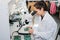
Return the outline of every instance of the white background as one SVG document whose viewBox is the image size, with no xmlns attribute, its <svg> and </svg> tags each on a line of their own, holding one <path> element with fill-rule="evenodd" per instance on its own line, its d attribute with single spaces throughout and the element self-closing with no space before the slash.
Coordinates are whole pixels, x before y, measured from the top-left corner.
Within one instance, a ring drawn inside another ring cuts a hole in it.
<svg viewBox="0 0 60 40">
<path fill-rule="evenodd" d="M 8 6 L 8 2 L 11 0 L 0 0 L 0 40 L 10 40 L 10 34 L 9 23 L 9 19 Z"/>
</svg>

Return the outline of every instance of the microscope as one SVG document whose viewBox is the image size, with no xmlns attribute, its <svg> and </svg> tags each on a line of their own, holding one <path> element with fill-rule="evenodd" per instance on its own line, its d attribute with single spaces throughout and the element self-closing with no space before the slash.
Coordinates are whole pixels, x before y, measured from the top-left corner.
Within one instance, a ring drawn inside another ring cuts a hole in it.
<svg viewBox="0 0 60 40">
<path fill-rule="evenodd" d="M 23 11 L 19 12 L 21 13 L 17 12 L 15 13 L 10 16 L 11 17 L 10 20 L 10 24 L 12 24 L 13 26 L 14 22 L 17 22 L 18 20 L 19 24 L 19 25 L 16 26 L 20 28 L 16 31 L 14 31 L 21 35 L 30 35 L 30 33 L 19 33 L 19 31 L 22 27 L 23 29 L 23 26 L 31 24 L 29 23 L 32 22 L 32 17 L 35 15 L 36 11 L 32 11 L 31 13 L 27 13 L 24 9 Z"/>
</svg>

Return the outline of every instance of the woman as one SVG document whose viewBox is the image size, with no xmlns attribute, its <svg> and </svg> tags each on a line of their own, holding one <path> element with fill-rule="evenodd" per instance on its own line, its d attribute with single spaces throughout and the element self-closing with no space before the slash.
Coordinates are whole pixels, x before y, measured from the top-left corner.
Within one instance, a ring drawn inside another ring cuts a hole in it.
<svg viewBox="0 0 60 40">
<path fill-rule="evenodd" d="M 56 36 L 57 32 L 56 34 L 57 30 L 57 24 L 50 14 L 48 13 L 47 8 L 47 7 L 44 1 L 41 1 L 37 2 L 34 6 L 35 9 L 33 10 L 37 12 L 36 13 L 34 16 L 34 20 L 32 21 L 34 21 L 33 25 L 35 25 L 31 27 L 31 26 L 28 27 L 32 29 L 29 29 L 29 33 L 30 33 L 34 36 L 34 40 L 55 40 Z"/>
</svg>

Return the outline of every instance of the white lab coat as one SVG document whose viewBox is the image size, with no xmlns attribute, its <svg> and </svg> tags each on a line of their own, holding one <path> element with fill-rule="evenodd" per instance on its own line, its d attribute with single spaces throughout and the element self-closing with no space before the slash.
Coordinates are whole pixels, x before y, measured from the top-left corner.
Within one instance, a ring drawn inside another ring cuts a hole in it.
<svg viewBox="0 0 60 40">
<path fill-rule="evenodd" d="M 36 15 L 35 14 L 34 23 L 34 27 L 33 25 L 34 33 L 33 31 L 34 40 L 55 40 L 57 33 L 57 24 L 50 14 L 46 11 L 45 10 L 45 14 L 42 20 L 41 21 L 41 17 Z M 36 27 L 35 25 L 36 23 Z M 38 25 L 38 26 L 37 27 L 37 25 Z"/>
</svg>

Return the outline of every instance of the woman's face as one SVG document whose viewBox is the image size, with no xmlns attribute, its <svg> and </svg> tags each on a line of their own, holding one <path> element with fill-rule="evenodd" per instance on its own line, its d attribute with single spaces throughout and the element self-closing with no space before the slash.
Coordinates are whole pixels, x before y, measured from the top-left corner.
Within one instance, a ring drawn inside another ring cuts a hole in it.
<svg viewBox="0 0 60 40">
<path fill-rule="evenodd" d="M 39 9 L 38 9 L 34 7 L 34 9 L 37 13 L 36 14 L 41 16 L 42 14 L 43 16 L 44 10 L 43 8 Z"/>
</svg>

